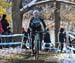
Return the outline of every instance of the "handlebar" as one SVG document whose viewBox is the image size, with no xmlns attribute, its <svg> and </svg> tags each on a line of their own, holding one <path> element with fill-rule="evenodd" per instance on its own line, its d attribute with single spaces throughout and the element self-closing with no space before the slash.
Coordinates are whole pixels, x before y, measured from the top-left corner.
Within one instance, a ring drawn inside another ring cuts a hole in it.
<svg viewBox="0 0 75 63">
<path fill-rule="evenodd" d="M 50 30 L 47 28 L 45 28 L 44 31 L 33 31 L 39 33 L 37 32 L 41 33 L 44 33 Z M 28 30 L 29 32 L 33 32 L 32 29 L 29 28 Z"/>
<path fill-rule="evenodd" d="M 46 33 L 48 31 L 46 30 L 44 31 L 35 31 L 35 33 Z"/>
</svg>

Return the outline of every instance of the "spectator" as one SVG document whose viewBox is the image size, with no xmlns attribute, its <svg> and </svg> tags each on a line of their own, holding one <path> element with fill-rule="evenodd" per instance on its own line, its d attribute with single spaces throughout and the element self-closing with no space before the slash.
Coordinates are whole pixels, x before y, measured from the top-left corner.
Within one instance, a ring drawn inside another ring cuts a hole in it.
<svg viewBox="0 0 75 63">
<path fill-rule="evenodd" d="M 1 21 L 2 26 L 3 30 L 3 33 L 1 34 L 6 34 L 7 33 L 7 29 L 9 25 L 9 24 L 6 19 L 6 14 L 3 14 Z M 2 38 L 2 42 L 6 42 L 7 38 L 3 37 L 5 38 Z"/>
<path fill-rule="evenodd" d="M 45 49 L 46 50 L 48 51 L 50 46 L 51 41 L 50 36 L 49 30 L 48 28 L 44 36 L 44 37 Z"/>
<path fill-rule="evenodd" d="M 9 25 L 8 21 L 6 19 L 6 14 L 3 14 L 2 19 L 1 21 L 4 32 L 2 33 L 5 34 L 7 30 L 7 28 Z"/>
<path fill-rule="evenodd" d="M 3 29 L 1 21 L 1 15 L 0 18 L 0 34 L 2 34 L 3 33 Z"/>
<path fill-rule="evenodd" d="M 32 40 L 32 53 L 34 54 L 35 53 L 34 48 L 34 38 L 37 30 L 39 32 L 42 31 L 43 31 L 41 23 L 42 24 L 43 24 L 44 29 L 46 29 L 46 25 L 43 19 L 41 18 L 40 17 L 40 12 L 38 10 L 34 10 L 33 12 L 33 16 L 30 21 L 29 26 L 31 34 Z M 42 35 L 43 37 L 42 33 L 39 33 L 40 37 L 40 51 L 41 49 L 42 45 L 41 47 L 42 43 Z"/>
<path fill-rule="evenodd" d="M 1 15 L 0 18 L 0 34 L 4 33 L 3 32 L 3 30 L 1 20 Z M 1 39 L 2 39 L 0 36 L 0 41 L 1 43 Z M 0 46 L 1 49 L 3 47 L 1 46 Z"/>
<path fill-rule="evenodd" d="M 49 30 L 48 28 L 44 36 L 44 42 L 47 43 L 51 43 L 50 36 Z"/>
<path fill-rule="evenodd" d="M 22 28 L 22 32 L 24 35 L 24 41 L 25 45 L 22 47 L 28 49 L 26 46 L 26 41 L 28 40 L 28 33 L 24 30 L 26 29 Z"/>
<path fill-rule="evenodd" d="M 66 35 L 64 31 L 64 28 L 62 28 L 60 29 L 59 38 L 60 45 L 61 53 L 63 51 L 64 43 L 66 39 Z"/>
</svg>

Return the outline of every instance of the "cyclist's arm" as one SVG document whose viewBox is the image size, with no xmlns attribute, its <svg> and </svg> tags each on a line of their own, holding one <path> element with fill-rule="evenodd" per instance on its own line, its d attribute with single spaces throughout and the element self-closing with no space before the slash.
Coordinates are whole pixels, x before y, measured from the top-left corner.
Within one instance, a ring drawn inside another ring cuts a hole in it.
<svg viewBox="0 0 75 63">
<path fill-rule="evenodd" d="M 32 28 L 32 22 L 33 18 L 32 17 L 29 24 L 29 28 Z"/>
<path fill-rule="evenodd" d="M 41 21 L 44 27 L 44 29 L 46 29 L 46 25 L 43 19 L 41 19 Z"/>
</svg>

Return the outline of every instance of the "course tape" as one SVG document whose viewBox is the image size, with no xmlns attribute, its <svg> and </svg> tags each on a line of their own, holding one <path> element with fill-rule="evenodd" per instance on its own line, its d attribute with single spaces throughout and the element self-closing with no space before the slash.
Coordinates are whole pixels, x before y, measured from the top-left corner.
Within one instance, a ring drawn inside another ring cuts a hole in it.
<svg viewBox="0 0 75 63">
<path fill-rule="evenodd" d="M 75 51 L 75 48 L 68 46 L 66 47 L 73 51 Z"/>
<path fill-rule="evenodd" d="M 0 35 L 0 37 L 13 37 L 20 36 L 24 36 L 24 34 L 12 34 L 10 35 Z"/>
<path fill-rule="evenodd" d="M 25 44 L 22 42 L 7 42 L 9 43 L 5 42 L 7 43 L 0 43 L 0 45 L 14 45 L 21 44 Z"/>
</svg>

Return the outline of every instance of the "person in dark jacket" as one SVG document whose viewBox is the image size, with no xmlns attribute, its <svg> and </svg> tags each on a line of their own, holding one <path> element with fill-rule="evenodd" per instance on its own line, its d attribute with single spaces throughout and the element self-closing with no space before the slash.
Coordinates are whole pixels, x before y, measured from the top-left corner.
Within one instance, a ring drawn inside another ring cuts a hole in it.
<svg viewBox="0 0 75 63">
<path fill-rule="evenodd" d="M 1 21 L 2 25 L 4 31 L 3 34 L 6 32 L 9 25 L 9 24 L 6 18 L 6 14 L 3 14 L 2 19 Z"/>
<path fill-rule="evenodd" d="M 39 33 L 40 37 L 40 49 L 41 51 L 42 38 L 43 35 L 42 32 L 39 31 L 44 31 L 42 29 L 42 25 L 40 24 L 43 24 L 44 29 L 46 29 L 46 25 L 43 19 L 40 18 L 40 14 L 38 10 L 34 10 L 33 12 L 33 16 L 30 21 L 29 25 L 30 33 L 31 31 L 32 43 L 32 51 L 34 55 L 34 39 L 36 32 L 37 31 L 41 33 Z"/>
<path fill-rule="evenodd" d="M 64 43 L 66 39 L 66 35 L 64 31 L 64 28 L 62 28 L 60 29 L 59 38 L 60 46 L 61 52 L 62 52 L 64 45 Z"/>
<path fill-rule="evenodd" d="M 7 32 L 9 24 L 6 18 L 6 14 L 3 14 L 1 21 L 2 26 L 3 30 L 3 33 L 1 34 L 7 34 Z M 7 39 L 8 38 L 2 38 L 2 42 L 5 42 Z M 5 45 L 4 47 L 6 47 Z"/>
<path fill-rule="evenodd" d="M 44 36 L 44 37 L 45 49 L 46 50 L 48 51 L 49 50 L 51 41 L 50 36 L 49 30 L 48 28 Z"/>
<path fill-rule="evenodd" d="M 48 28 L 44 36 L 44 42 L 47 43 L 51 43 L 50 36 L 49 30 Z"/>
<path fill-rule="evenodd" d="M 25 46 L 24 44 L 23 48 L 28 49 L 26 46 L 26 43 L 28 39 L 28 33 L 24 30 L 26 29 L 22 28 L 22 32 L 24 35 L 25 36 L 23 42 L 24 40 Z"/>
</svg>

